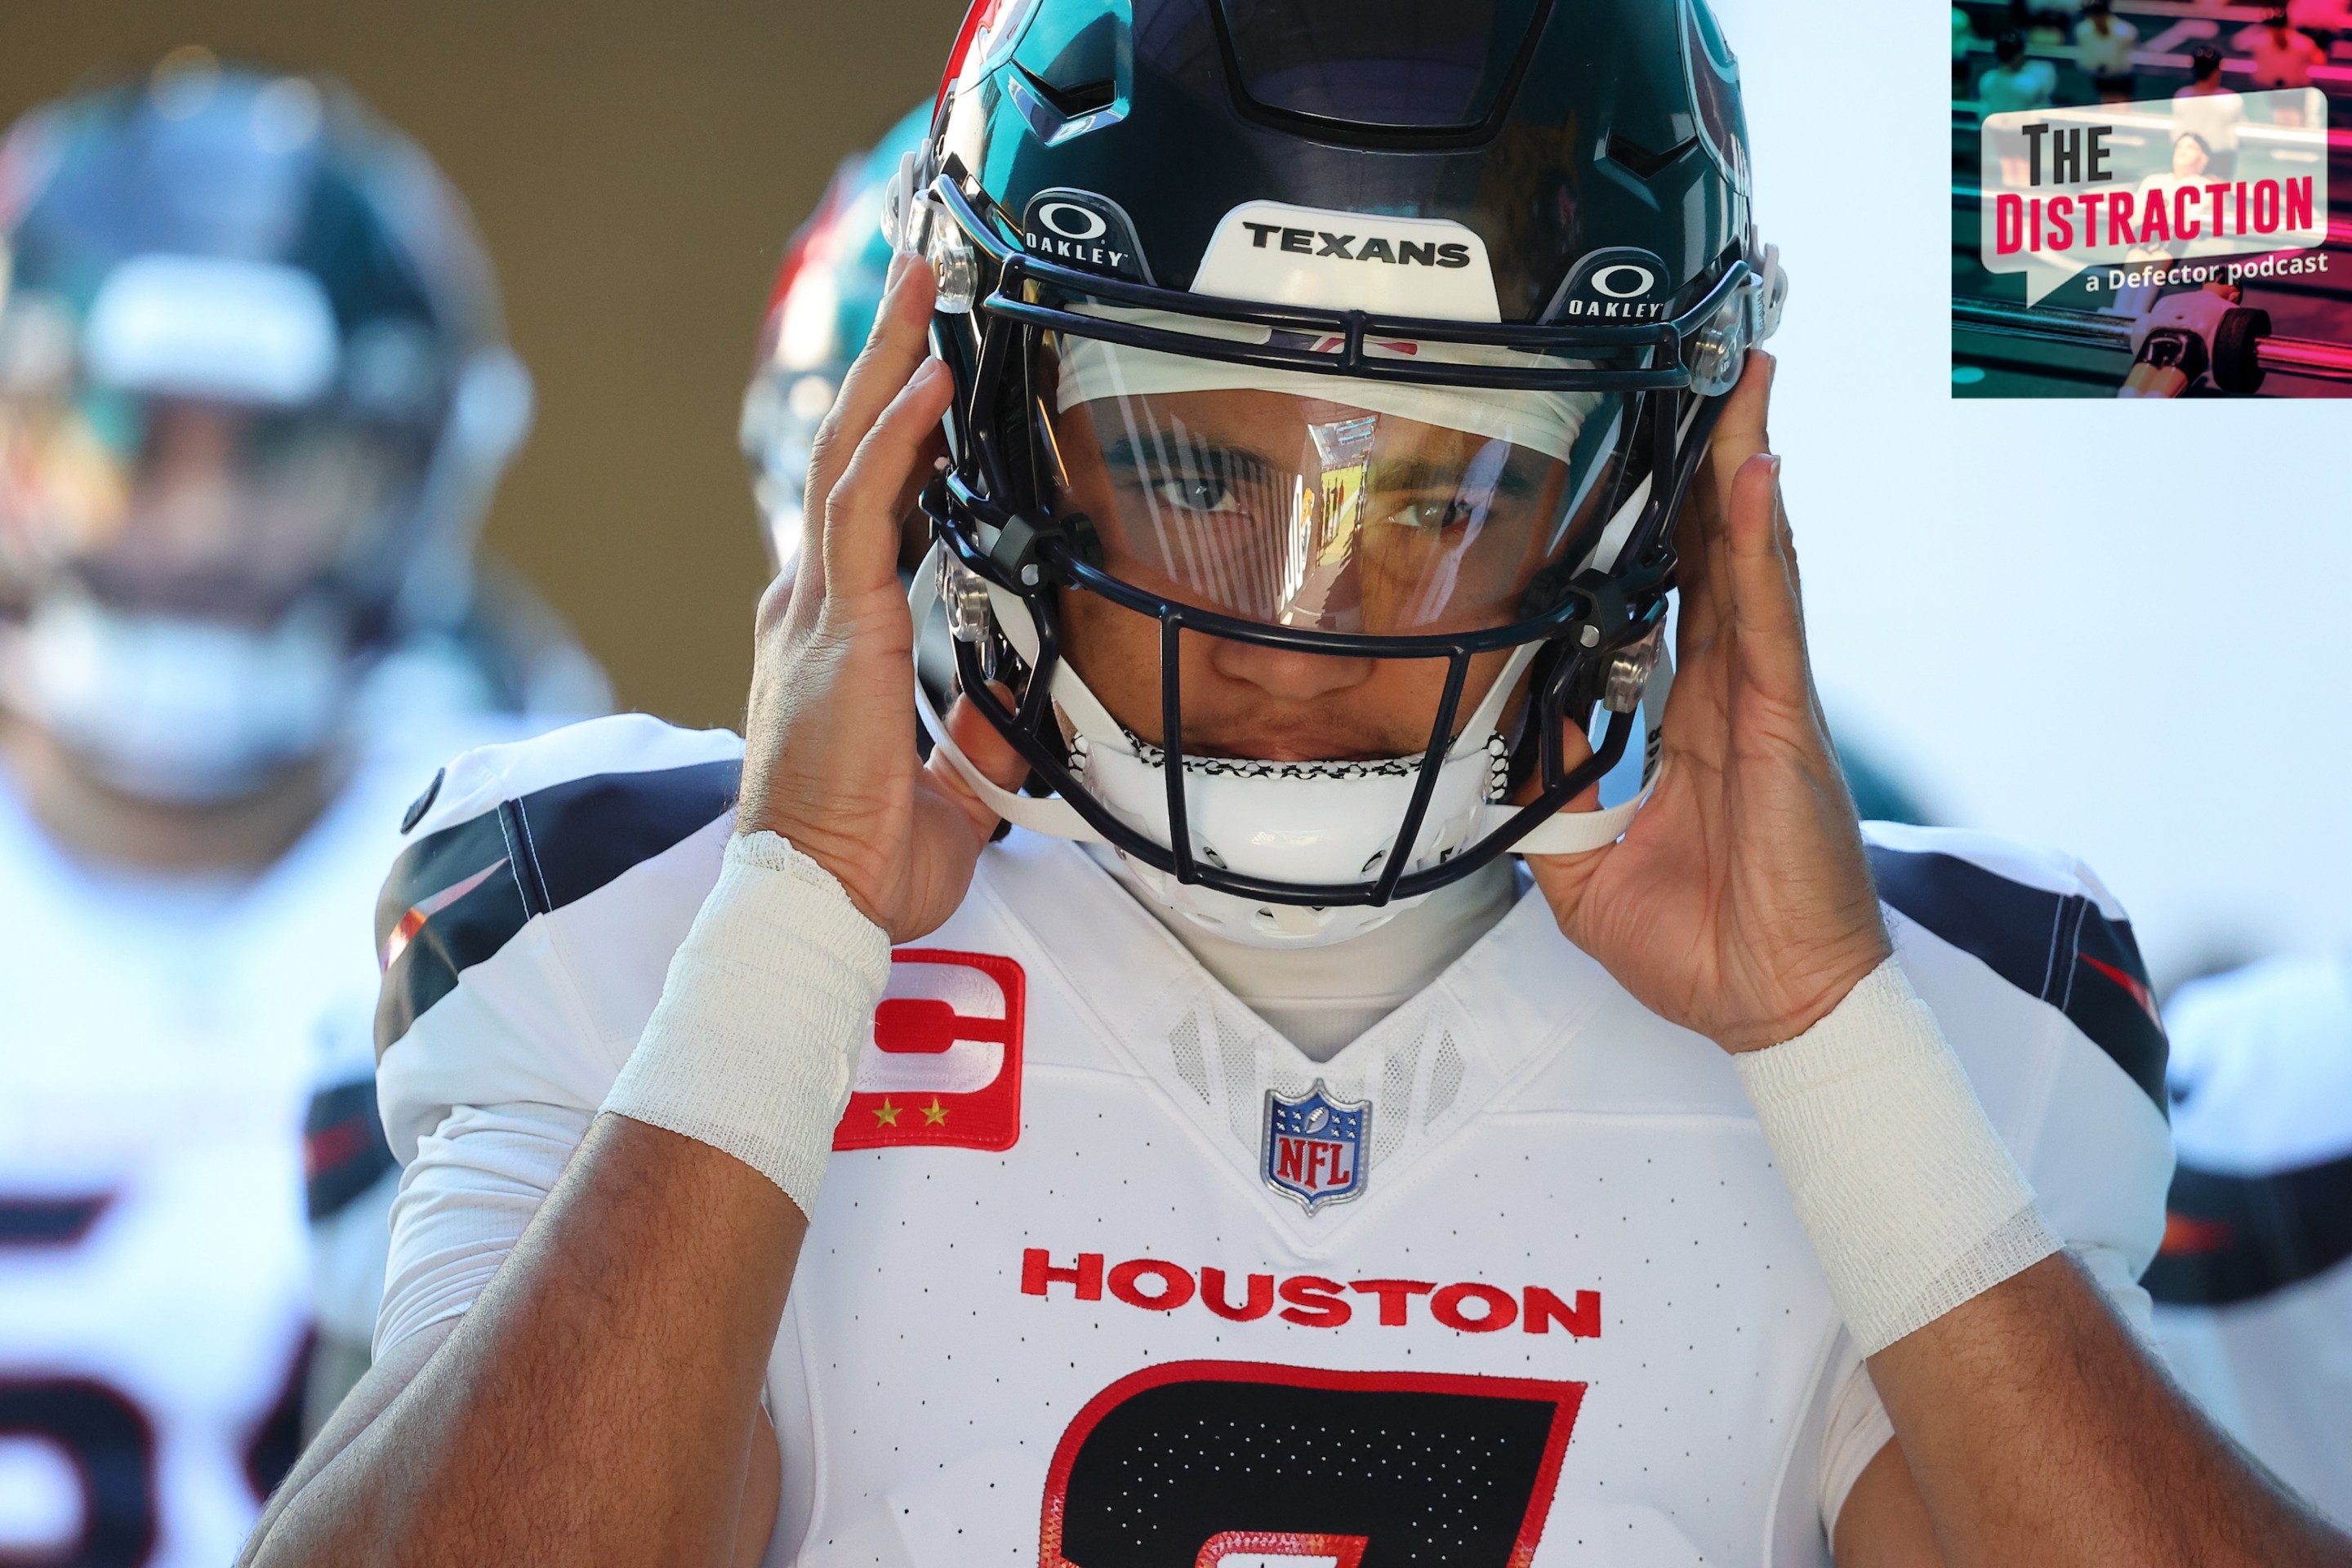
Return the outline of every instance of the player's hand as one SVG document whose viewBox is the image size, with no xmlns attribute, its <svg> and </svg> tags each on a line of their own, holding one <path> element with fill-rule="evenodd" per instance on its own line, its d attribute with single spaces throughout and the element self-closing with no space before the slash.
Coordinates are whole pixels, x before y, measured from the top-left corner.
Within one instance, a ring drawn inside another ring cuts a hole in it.
<svg viewBox="0 0 2352 1568">
<path fill-rule="evenodd" d="M 895 943 L 932 931 L 961 903 L 978 856 L 998 822 L 940 752 L 925 766 L 916 752 L 912 620 L 896 569 L 908 497 L 927 475 L 939 424 L 951 395 L 950 376 L 926 346 L 933 292 L 929 270 L 898 260 L 870 337 L 814 443 L 797 575 L 771 584 L 760 605 L 738 831 L 774 830 L 824 867 Z M 1014 752 L 961 700 L 947 717 L 959 746 L 990 776 L 1013 788 L 1026 772 Z"/>
<path fill-rule="evenodd" d="M 1663 719 L 1663 769 L 1654 794 L 1619 843 L 1585 854 L 1527 859 L 1566 933 L 1650 1009 L 1738 1053 L 1798 1036 L 1826 1014 L 1890 952 L 1851 803 L 1809 672 L 1794 550 L 1780 497 L 1780 458 L 1769 454 L 1766 418 L 1773 362 L 1758 351 L 1727 405 L 1678 525 L 1680 600 L 1676 674 Z"/>
</svg>

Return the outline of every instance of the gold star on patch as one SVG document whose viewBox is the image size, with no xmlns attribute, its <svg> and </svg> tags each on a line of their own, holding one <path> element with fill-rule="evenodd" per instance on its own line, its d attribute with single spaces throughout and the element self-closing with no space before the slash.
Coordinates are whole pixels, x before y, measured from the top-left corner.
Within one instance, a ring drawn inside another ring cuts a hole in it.
<svg viewBox="0 0 2352 1568">
<path fill-rule="evenodd" d="M 927 1125 L 943 1125 L 947 1118 L 948 1112 L 936 1096 L 930 1105 L 921 1110 Z"/>
<path fill-rule="evenodd" d="M 888 1126 L 896 1126 L 900 1110 L 896 1107 L 886 1098 L 879 1108 L 876 1109 L 874 1112 L 878 1125 Z"/>
</svg>

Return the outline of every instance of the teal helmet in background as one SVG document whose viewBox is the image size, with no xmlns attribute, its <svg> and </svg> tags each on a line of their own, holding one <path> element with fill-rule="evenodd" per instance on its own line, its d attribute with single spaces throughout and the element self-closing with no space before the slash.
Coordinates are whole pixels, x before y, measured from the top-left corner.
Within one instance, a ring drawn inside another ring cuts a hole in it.
<svg viewBox="0 0 2352 1568">
<path fill-rule="evenodd" d="M 814 436 L 873 325 L 892 252 L 878 224 L 887 186 L 904 156 L 922 144 L 932 115 L 929 104 L 910 111 L 872 149 L 844 160 L 815 210 L 788 243 L 763 320 L 754 371 L 743 402 L 739 431 L 773 567 L 784 568 L 797 554 L 807 470 Z"/>
<path fill-rule="evenodd" d="M 475 543 L 493 488 L 530 424 L 531 382 L 509 346 L 492 268 L 462 199 L 420 148 L 331 79 L 236 67 L 193 47 L 170 55 L 152 74 L 33 110 L 0 142 L 0 703 L 55 737 L 111 786 L 138 796 L 205 803 L 245 794 L 350 733 L 359 689 L 393 651 L 421 637 L 457 633 L 478 606 Z"/>
</svg>

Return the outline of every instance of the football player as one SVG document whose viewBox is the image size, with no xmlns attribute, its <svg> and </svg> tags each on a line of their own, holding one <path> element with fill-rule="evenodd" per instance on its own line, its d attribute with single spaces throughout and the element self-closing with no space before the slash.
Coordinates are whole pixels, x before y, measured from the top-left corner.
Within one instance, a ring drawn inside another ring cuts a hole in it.
<svg viewBox="0 0 2352 1568">
<path fill-rule="evenodd" d="M 568 641 L 480 611 L 467 572 L 476 521 L 528 416 L 529 381 L 505 345 L 490 271 L 455 195 L 418 150 L 329 83 L 234 70 L 184 52 L 147 81 L 37 110 L 0 146 L 0 898 L 9 912 L 0 970 L 0 1561 L 220 1564 L 233 1556 L 299 1436 L 363 1370 L 382 1276 L 392 1164 L 374 1107 L 368 912 L 401 813 L 452 748 L 519 732 L 493 712 L 562 684 Z"/>
<path fill-rule="evenodd" d="M 2162 1247 L 2147 1276 L 2159 1342 L 2183 1384 L 2231 1435 L 2340 1523 L 2352 1521 L 2352 994 L 2342 954 L 2276 958 L 2184 987 L 2168 1008 L 2174 1124 L 2179 1153 Z"/>
<path fill-rule="evenodd" d="M 273 1504 L 247 1560 L 1320 1565 L 1919 1562 L 2346 1562 L 2347 1547 L 2202 1423 L 2139 1344 L 2168 1163 L 2160 1032 L 2121 910 L 2074 861 L 1960 833 L 1857 827 L 1818 715 L 1765 415 L 1780 269 L 1753 232 L 1734 58 L 1696 0 L 1571 0 L 1555 6 L 984 0 L 956 46 L 924 149 L 904 161 L 884 221 L 901 251 L 875 332 L 814 447 L 799 573 L 762 601 L 749 740 L 614 719 L 456 763 L 387 884 L 380 1096 L 404 1175 L 376 1363 Z M 911 649 L 934 615 L 950 629 L 961 691 L 915 762 Z M 898 521 L 912 498 L 934 521 L 934 560 L 902 595 Z M 1654 763 L 1648 795 L 1600 808 L 1593 785 L 1629 752 Z"/>
</svg>

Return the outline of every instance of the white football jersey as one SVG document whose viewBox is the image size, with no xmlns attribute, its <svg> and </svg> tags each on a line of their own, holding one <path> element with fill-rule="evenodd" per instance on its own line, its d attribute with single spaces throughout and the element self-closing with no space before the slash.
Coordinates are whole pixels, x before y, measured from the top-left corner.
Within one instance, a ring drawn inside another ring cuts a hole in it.
<svg viewBox="0 0 2352 1568">
<path fill-rule="evenodd" d="M 2181 1381 L 2256 1457 L 2339 1521 L 2352 1527 L 2352 984 L 2342 954 L 2275 959 L 2182 989 L 2167 1016 L 2176 1047 L 2170 1079 L 2179 1154 L 2162 1250 L 2147 1276 L 2159 1338 Z"/>
<path fill-rule="evenodd" d="M 1836 1394 L 1855 1381 L 1856 1357 L 1726 1054 L 1646 1012 L 1565 939 L 1532 894 L 1433 984 L 1326 1062 L 1313 1061 L 1242 1007 L 1080 847 L 1016 833 L 987 851 L 964 904 L 940 931 L 896 952 L 769 1367 L 786 1487 L 770 1564 L 1274 1566 L 1384 1560 L 1507 1565 L 1825 1563 L 1821 1487 Z M 497 1259 L 450 1274 L 444 1240 L 520 1227 L 637 1040 L 730 833 L 740 742 L 623 717 L 462 758 L 396 867 L 379 914 L 389 964 L 379 1032 L 382 1107 L 404 1176 L 380 1343 L 465 1309 Z M 2121 913 L 2074 862 L 1961 834 L 1874 828 L 1874 859 L 1901 953 L 2059 1230 L 2122 1299 L 2157 1247 L 2170 1152 L 2161 1098 L 2162 1038 Z M 467 1183 L 533 1140 L 536 1174 Z"/>
<path fill-rule="evenodd" d="M 0 952 L 0 1561 L 226 1568 L 296 1451 L 313 1299 L 310 1224 L 342 1228 L 331 1313 L 373 1320 L 384 1243 L 381 1207 L 369 1226 L 344 1222 L 393 1170 L 373 1103 L 371 1022 L 377 986 L 367 927 L 384 858 L 395 850 L 402 816 L 440 760 L 423 750 L 372 756 L 327 813 L 279 862 L 253 881 L 163 879 L 96 870 L 66 859 L 0 788 L 0 906 L 8 911 Z"/>
</svg>

